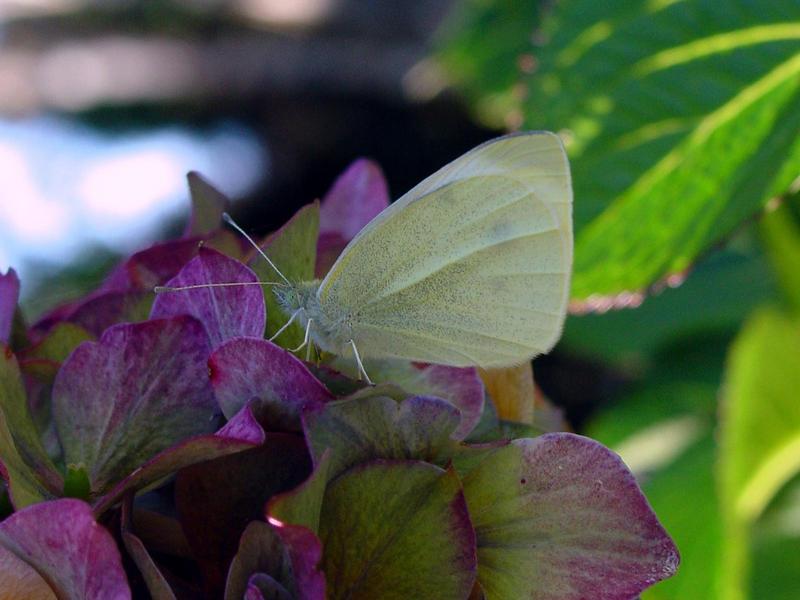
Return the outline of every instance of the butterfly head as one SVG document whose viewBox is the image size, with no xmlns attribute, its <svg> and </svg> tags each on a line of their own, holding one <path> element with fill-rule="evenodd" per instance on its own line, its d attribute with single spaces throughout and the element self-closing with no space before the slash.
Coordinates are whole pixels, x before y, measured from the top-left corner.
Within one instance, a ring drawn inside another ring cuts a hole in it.
<svg viewBox="0 0 800 600">
<path fill-rule="evenodd" d="M 292 313 L 301 307 L 300 300 L 297 288 L 291 285 L 278 285 L 271 288 L 279 304 L 284 311 L 288 313 Z"/>
<path fill-rule="evenodd" d="M 295 284 L 281 285 L 277 285 L 272 288 L 274 294 L 281 307 L 288 315 L 302 308 L 307 309 L 311 304 L 315 304 L 315 297 L 319 282 L 316 281 L 312 282 L 302 282 Z"/>
</svg>

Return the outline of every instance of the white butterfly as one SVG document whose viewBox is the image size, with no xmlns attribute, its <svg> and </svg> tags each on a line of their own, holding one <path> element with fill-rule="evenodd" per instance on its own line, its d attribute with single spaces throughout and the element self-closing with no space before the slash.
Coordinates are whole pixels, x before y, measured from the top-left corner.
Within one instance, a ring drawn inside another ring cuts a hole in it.
<svg viewBox="0 0 800 600">
<path fill-rule="evenodd" d="M 305 340 L 298 350 L 311 341 L 323 350 L 341 355 L 352 352 L 367 381 L 361 358 L 398 358 L 456 366 L 502 367 L 519 364 L 551 348 L 560 336 L 568 303 L 573 244 L 571 216 L 572 194 L 568 161 L 559 137 L 546 131 L 507 135 L 479 146 L 431 175 L 369 222 L 347 246 L 323 281 L 289 282 L 272 288 L 289 319 L 281 331 L 296 319 L 305 327 Z"/>
</svg>

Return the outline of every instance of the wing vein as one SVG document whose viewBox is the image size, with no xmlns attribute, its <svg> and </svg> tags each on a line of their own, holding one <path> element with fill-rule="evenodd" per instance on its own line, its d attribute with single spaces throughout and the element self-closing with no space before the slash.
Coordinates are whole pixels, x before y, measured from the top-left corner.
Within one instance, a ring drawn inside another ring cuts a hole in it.
<svg viewBox="0 0 800 600">
<path fill-rule="evenodd" d="M 378 294 L 369 301 L 361 305 L 359 309 L 359 314 L 363 310 L 376 303 L 421 283 L 445 269 L 458 264 L 466 259 L 491 249 L 499 245 L 514 241 L 531 237 L 536 237 L 551 231 L 559 231 L 557 226 L 551 228 L 514 236 L 500 240 L 494 240 L 490 243 L 473 249 L 466 253 L 461 255 L 455 259 L 439 266 L 435 269 L 415 278 L 405 281 L 399 286 L 395 286 L 387 293 Z"/>
</svg>

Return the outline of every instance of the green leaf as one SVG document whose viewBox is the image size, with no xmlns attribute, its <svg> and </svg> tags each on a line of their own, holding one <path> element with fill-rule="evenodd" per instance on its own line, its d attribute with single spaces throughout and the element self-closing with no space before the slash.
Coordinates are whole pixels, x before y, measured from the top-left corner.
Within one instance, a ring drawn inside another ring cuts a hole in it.
<svg viewBox="0 0 800 600">
<path fill-rule="evenodd" d="M 684 600 L 690 598 L 717 599 L 715 576 L 719 567 L 723 541 L 719 502 L 716 492 L 717 487 L 713 471 L 716 460 L 716 450 L 713 437 L 710 433 L 685 452 L 674 462 L 648 479 L 644 486 L 644 491 L 663 524 L 673 537 L 682 554 L 682 565 L 674 577 L 658 584 L 642 595 L 642 600 Z"/>
<path fill-rule="evenodd" d="M 314 280 L 317 243 L 319 231 L 319 203 L 315 202 L 300 209 L 286 224 L 273 234 L 261 245 L 262 249 L 286 278 L 292 283 Z M 267 308 L 267 338 L 271 336 L 286 323 L 290 316 L 285 314 L 277 302 L 270 286 L 264 286 L 264 295 Z M 255 254 L 248 263 L 261 281 L 267 282 L 284 283 L 275 271 L 259 254 Z M 275 340 L 277 344 L 285 348 L 293 348 L 303 343 L 304 331 L 296 322 L 291 325 Z"/>
<path fill-rule="evenodd" d="M 745 327 L 731 350 L 724 389 L 725 393 L 721 424 L 721 459 L 719 467 L 726 533 L 725 566 L 720 582 L 726 598 L 744 598 L 751 526 L 779 490 L 800 471 L 800 405 L 797 401 L 797 391 L 800 387 L 800 322 L 771 309 L 764 309 L 755 314 Z"/>
<path fill-rule="evenodd" d="M 452 11 L 440 32 L 440 45 L 437 60 L 446 71 L 447 82 L 457 85 L 473 104 L 479 118 L 490 125 L 499 126 L 506 124 L 510 113 L 518 102 L 514 92 L 514 87 L 521 75 L 535 68 L 536 60 L 532 52 L 531 38 L 541 19 L 542 2 L 521 2 L 517 0 L 464 0 L 455 4 Z"/>
<path fill-rule="evenodd" d="M 467 598 L 475 578 L 475 534 L 467 512 L 459 480 L 454 472 L 416 461 L 380 461 L 361 465 L 350 470 L 332 482 L 326 493 L 320 525 L 320 537 L 324 546 L 323 569 L 327 576 L 329 598 L 405 600 L 409 598 Z"/>
<path fill-rule="evenodd" d="M 571 129 L 575 137 L 573 170 L 575 174 L 576 220 L 584 227 L 577 236 L 573 295 L 578 298 L 641 289 L 672 273 L 684 271 L 703 252 L 771 198 L 786 191 L 800 166 L 800 110 L 800 24 L 790 21 L 780 0 L 760 2 L 756 5 L 740 0 L 722 4 L 699 0 L 671 3 L 655 8 L 648 2 L 622 2 L 601 16 L 589 13 L 587 0 L 565 3 L 558 16 L 561 24 L 541 59 L 544 66 L 529 106 L 529 122 L 546 120 Z M 548 88 L 552 80 L 557 92 Z"/>
<path fill-rule="evenodd" d="M 576 243 L 572 296 L 577 299 L 640 291 L 691 266 L 700 255 L 731 234 L 742 221 L 760 210 L 769 199 L 786 192 L 800 169 L 800 24 L 784 0 L 746 1 L 686 0 L 679 2 L 569 0 L 557 4 L 538 36 L 549 41 L 536 54 L 539 67 L 526 94 L 519 95 L 525 128 L 563 129 L 571 156 L 575 199 Z M 492 67 L 511 71 L 516 66 L 508 64 Z M 532 9 L 539 2 L 525 2 Z"/>
<path fill-rule="evenodd" d="M 750 250 L 724 249 L 702 262 L 683 284 L 675 288 L 668 288 L 658 295 L 646 299 L 639 307 L 580 316 L 569 316 L 559 347 L 575 354 L 612 363 L 622 367 L 638 366 L 650 360 L 653 354 L 667 344 L 697 336 L 724 335 L 732 339 L 749 313 L 766 300 L 773 297 L 776 291 L 775 279 L 762 256 Z"/>
<path fill-rule="evenodd" d="M 752 575 L 749 588 L 749 597 L 754 599 L 765 598 L 772 600 L 795 600 L 800 584 L 800 533 L 797 516 L 800 509 L 800 476 L 796 476 L 790 484 L 784 487 L 767 509 L 764 516 L 754 525 L 752 551 Z"/>
<path fill-rule="evenodd" d="M 59 475 L 46 452 L 28 408 L 26 395 L 16 357 L 9 349 L 0 346 L 0 460 L 8 471 L 10 487 L 10 494 L 17 509 L 52 497 L 61 492 L 63 484 Z"/>
<path fill-rule="evenodd" d="M 724 496 L 737 518 L 749 522 L 758 517 L 777 491 L 800 470 L 800 404 L 797 400 L 797 391 L 800 387 L 800 321 L 787 317 L 776 311 L 767 309 L 759 312 L 749 321 L 731 351 L 725 385 L 725 401 L 723 408 L 721 443 L 725 459 L 721 465 Z"/>
<path fill-rule="evenodd" d="M 763 216 L 760 222 L 760 229 L 764 246 L 787 303 L 796 311 L 800 310 L 800 226 L 794 216 L 787 198 L 777 209 L 769 212 Z"/>
</svg>

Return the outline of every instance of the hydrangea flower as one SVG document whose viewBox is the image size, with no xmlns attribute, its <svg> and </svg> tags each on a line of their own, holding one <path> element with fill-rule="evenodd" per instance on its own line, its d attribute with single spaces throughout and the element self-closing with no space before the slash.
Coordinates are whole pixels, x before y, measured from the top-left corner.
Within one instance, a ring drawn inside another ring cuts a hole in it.
<svg viewBox="0 0 800 600">
<path fill-rule="evenodd" d="M 0 495 L 0 588 L 16 597 L 97 599 L 142 597 L 275 598 L 533 598 L 549 600 L 628 599 L 676 571 L 679 554 L 620 457 L 593 440 L 566 432 L 543 433 L 530 425 L 502 423 L 495 410 L 509 399 L 490 396 L 478 370 L 394 361 L 375 362 L 368 367 L 378 385 L 368 386 L 351 378 L 333 356 L 309 363 L 288 351 L 302 332 L 289 328 L 273 342 L 267 340 L 285 321 L 269 291 L 252 284 L 274 278 L 275 272 L 220 224 L 227 201 L 197 174 L 189 174 L 194 210 L 183 237 L 137 252 L 118 266 L 97 290 L 25 328 L 17 311 L 19 283 L 13 271 L 0 276 Z M 285 226 L 259 243 L 291 278 L 309 279 L 327 268 L 353 235 L 388 204 L 387 186 L 378 165 L 361 159 L 343 173 L 324 200 L 301 209 Z M 532 402 L 529 389 L 493 381 L 490 390 Z M 245 285 L 197 288 L 154 296 L 153 286 L 182 287 L 211 283 L 240 283 Z"/>
</svg>

